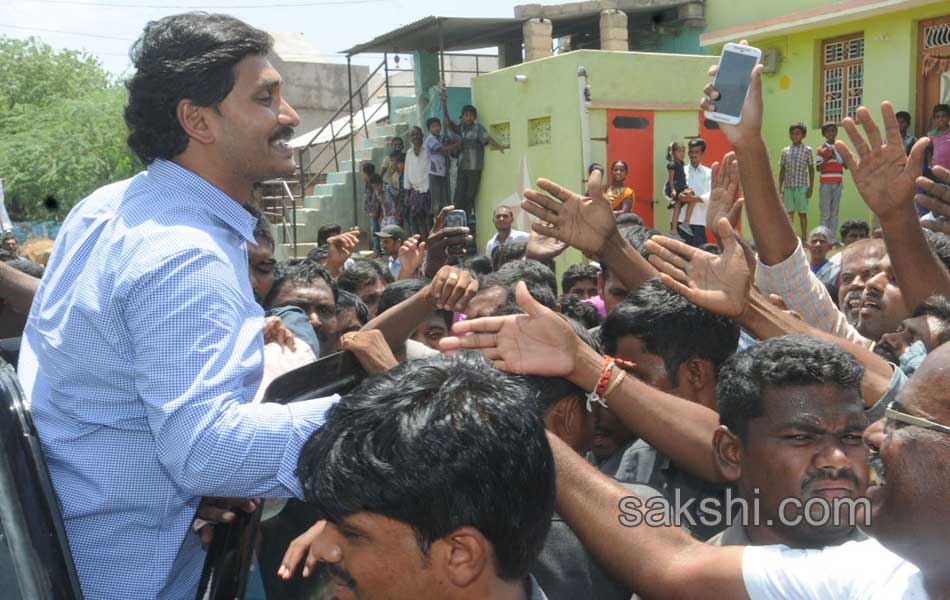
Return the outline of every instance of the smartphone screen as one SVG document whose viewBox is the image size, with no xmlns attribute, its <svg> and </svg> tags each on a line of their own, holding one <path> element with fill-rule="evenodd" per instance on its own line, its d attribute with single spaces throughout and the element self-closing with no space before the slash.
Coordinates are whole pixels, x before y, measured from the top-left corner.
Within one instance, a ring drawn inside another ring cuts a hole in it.
<svg viewBox="0 0 950 600">
<path fill-rule="evenodd" d="M 720 94 L 720 98 L 715 101 L 715 112 L 735 117 L 739 117 L 747 93 L 751 73 L 757 62 L 758 57 L 754 55 L 747 55 L 728 51 L 723 53 L 714 85 Z"/>
</svg>

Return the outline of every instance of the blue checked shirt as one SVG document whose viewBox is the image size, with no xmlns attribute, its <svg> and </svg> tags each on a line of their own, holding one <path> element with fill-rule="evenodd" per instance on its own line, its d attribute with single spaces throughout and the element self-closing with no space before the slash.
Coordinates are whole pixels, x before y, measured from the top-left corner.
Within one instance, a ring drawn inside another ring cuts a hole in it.
<svg viewBox="0 0 950 600">
<path fill-rule="evenodd" d="M 191 527 L 201 496 L 285 497 L 302 495 L 294 471 L 301 446 L 321 424 L 333 398 L 288 405 L 249 404 L 262 377 L 262 309 L 254 302 L 247 271 L 246 242 L 253 242 L 254 219 L 239 204 L 193 173 L 171 162 L 155 161 L 146 173 L 100 189 L 74 208 L 63 225 L 32 308 L 24 336 L 19 369 L 60 504 L 84 595 L 88 599 L 194 598 L 206 554 Z"/>
</svg>

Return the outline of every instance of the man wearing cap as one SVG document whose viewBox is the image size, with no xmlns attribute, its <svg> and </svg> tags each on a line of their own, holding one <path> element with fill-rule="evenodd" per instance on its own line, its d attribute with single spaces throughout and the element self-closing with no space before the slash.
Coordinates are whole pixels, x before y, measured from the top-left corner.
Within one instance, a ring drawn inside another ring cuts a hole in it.
<svg viewBox="0 0 950 600">
<path fill-rule="evenodd" d="M 394 279 L 398 279 L 400 272 L 400 263 L 398 255 L 399 249 L 406 238 L 404 230 L 399 225 L 390 225 L 382 228 L 376 235 L 380 240 L 381 252 L 380 258 L 387 260 L 388 267 Z"/>
</svg>

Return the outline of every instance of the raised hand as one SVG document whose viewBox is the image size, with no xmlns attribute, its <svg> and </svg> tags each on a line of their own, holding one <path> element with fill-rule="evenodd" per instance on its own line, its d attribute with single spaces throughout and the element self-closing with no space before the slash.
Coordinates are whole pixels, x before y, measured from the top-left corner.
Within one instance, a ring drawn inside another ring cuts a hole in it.
<svg viewBox="0 0 950 600">
<path fill-rule="evenodd" d="M 444 266 L 437 273 L 428 289 L 427 300 L 441 310 L 451 310 L 455 312 L 464 312 L 469 302 L 475 295 L 480 287 L 476 278 L 466 271 L 452 266 Z"/>
<path fill-rule="evenodd" d="M 734 152 L 731 151 L 724 156 L 722 163 L 714 163 L 712 167 L 712 186 L 707 206 L 706 227 L 711 231 L 716 231 L 716 225 L 721 218 L 726 218 L 733 228 L 737 228 L 744 200 L 738 197 L 740 184 L 739 183 L 738 163 Z"/>
<path fill-rule="evenodd" d="M 442 351 L 465 349 L 478 350 L 497 368 L 510 373 L 566 377 L 575 370 L 579 340 L 569 325 L 558 314 L 538 303 L 531 297 L 524 282 L 518 282 L 516 290 L 517 303 L 527 314 L 498 317 L 489 317 L 463 321 L 455 324 L 453 331 L 454 337 L 443 338 L 438 345 Z"/>
<path fill-rule="evenodd" d="M 395 358 L 382 332 L 376 329 L 346 333 L 340 340 L 341 349 L 352 352 L 368 374 L 377 374 L 386 372 L 397 366 L 398 362 Z"/>
<path fill-rule="evenodd" d="M 661 236 L 655 236 L 645 243 L 651 255 L 648 261 L 659 270 L 662 283 L 694 304 L 714 313 L 734 318 L 742 314 L 746 306 L 751 285 L 752 273 L 743 249 L 727 219 L 723 218 L 716 224 L 718 236 L 724 247 L 722 256 L 716 256 L 678 241 Z"/>
<path fill-rule="evenodd" d="M 337 277 L 342 270 L 346 261 L 351 257 L 359 242 L 359 230 L 354 230 L 331 237 L 327 239 L 327 248 L 328 252 L 325 266 L 327 270 L 333 277 Z"/>
<path fill-rule="evenodd" d="M 854 119 L 847 117 L 841 123 L 854 147 L 857 158 L 842 140 L 835 141 L 835 145 L 851 174 L 857 188 L 865 202 L 882 222 L 905 211 L 913 210 L 912 203 L 923 163 L 923 157 L 929 142 L 927 138 L 923 138 L 914 145 L 909 156 L 905 155 L 899 128 L 893 106 L 887 100 L 880 105 L 885 131 L 886 145 L 882 139 L 880 130 L 871 118 L 870 111 L 865 107 L 858 108 L 855 115 L 856 119 L 862 126 L 867 136 L 867 141 L 859 132 Z"/>
<path fill-rule="evenodd" d="M 292 541 L 285 553 L 278 571 L 278 576 L 285 580 L 290 580 L 303 559 L 304 565 L 302 572 L 303 577 L 310 577 L 319 561 L 327 559 L 338 561 L 341 557 L 341 549 L 331 542 L 328 535 L 324 533 L 328 521 L 322 520 Z"/>
<path fill-rule="evenodd" d="M 409 279 L 417 277 L 425 255 L 426 242 L 419 242 L 420 236 L 414 235 L 403 242 L 398 251 L 400 266 L 400 279 Z"/>
<path fill-rule="evenodd" d="M 927 221 L 928 228 L 945 233 L 950 233 L 950 183 L 950 169 L 935 165 L 932 170 L 936 181 L 923 177 L 919 177 L 916 182 L 917 186 L 925 192 L 915 196 L 915 202 L 928 209 L 936 216 L 942 218 L 935 221 Z"/>
<path fill-rule="evenodd" d="M 732 146 L 738 148 L 747 141 L 761 139 L 761 134 L 763 111 L 763 104 L 761 84 L 761 74 L 764 66 L 760 64 L 755 66 L 751 73 L 748 93 L 741 111 L 741 122 L 735 125 L 719 123 L 719 127 Z M 707 111 L 715 111 L 715 102 L 720 98 L 719 93 L 711 82 L 704 87 L 705 98 L 701 99 L 700 108 Z M 718 64 L 709 68 L 708 74 L 714 77 L 718 72 Z M 748 45 L 748 41 L 742 40 L 741 45 Z"/>
<path fill-rule="evenodd" d="M 424 277 L 432 278 L 447 261 L 448 256 L 460 256 L 466 253 L 465 246 L 472 238 L 468 227 L 459 227 L 445 228 L 444 222 L 448 213 L 454 210 L 454 206 L 450 205 L 441 209 L 435 220 L 433 227 L 426 242 L 426 250 L 424 266 Z"/>
<path fill-rule="evenodd" d="M 532 229 L 526 248 L 526 258 L 537 260 L 543 263 L 551 263 L 566 250 L 568 244 L 557 239 L 543 235 Z"/>
<path fill-rule="evenodd" d="M 570 191 L 547 179 L 539 179 L 537 185 L 551 196 L 532 190 L 526 191 L 521 205 L 523 209 L 544 222 L 531 225 L 534 231 L 544 236 L 557 239 L 590 255 L 599 255 L 611 236 L 617 232 L 614 214 L 609 203 L 604 196 L 601 182 L 602 172 L 595 169 L 588 180 L 588 195 L 584 196 Z"/>
</svg>

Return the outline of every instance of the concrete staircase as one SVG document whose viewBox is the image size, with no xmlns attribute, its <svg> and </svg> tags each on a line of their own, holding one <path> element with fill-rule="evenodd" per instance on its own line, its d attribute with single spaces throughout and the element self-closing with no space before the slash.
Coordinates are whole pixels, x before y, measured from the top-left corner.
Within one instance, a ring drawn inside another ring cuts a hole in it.
<svg viewBox="0 0 950 600">
<path fill-rule="evenodd" d="M 355 171 L 356 193 L 356 211 L 354 215 L 354 164 L 350 159 L 339 161 L 339 171 L 327 172 L 324 183 L 319 183 L 300 200 L 299 181 L 293 191 L 295 196 L 297 241 L 296 257 L 303 257 L 317 245 L 317 234 L 319 226 L 335 223 L 341 225 L 345 231 L 356 224 L 362 233 L 361 247 L 369 248 L 368 221 L 363 209 L 362 183 L 360 165 L 368 161 L 380 168 L 387 154 L 387 141 L 396 136 L 402 137 L 408 144 L 408 132 L 412 123 L 416 122 L 417 108 L 414 103 L 395 110 L 388 124 L 371 125 L 369 138 L 357 143 Z M 288 212 L 286 219 L 287 226 L 275 225 L 276 257 L 280 260 L 295 257 L 291 232 L 292 215 Z M 349 157 L 348 147 L 343 153 Z"/>
</svg>

